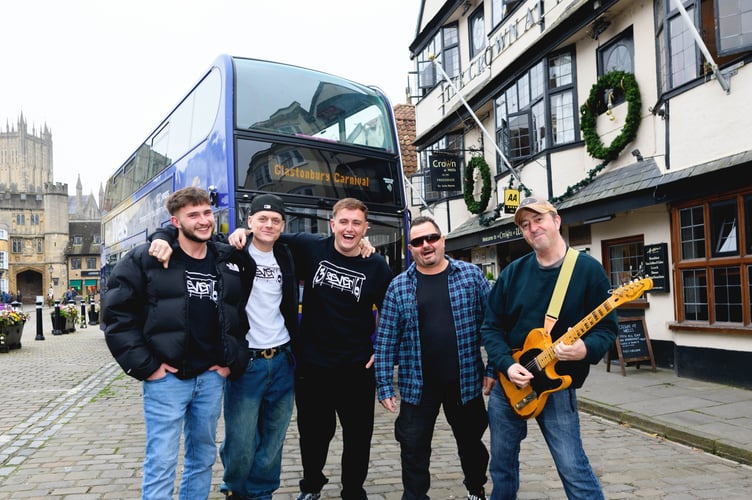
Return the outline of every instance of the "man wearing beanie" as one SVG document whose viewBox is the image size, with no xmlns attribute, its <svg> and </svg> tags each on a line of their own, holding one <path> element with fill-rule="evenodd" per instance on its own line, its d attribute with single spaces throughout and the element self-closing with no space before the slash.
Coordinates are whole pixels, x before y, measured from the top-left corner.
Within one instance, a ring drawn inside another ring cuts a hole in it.
<svg viewBox="0 0 752 500">
<path fill-rule="evenodd" d="M 291 349 L 291 340 L 297 328 L 298 285 L 295 279 L 292 256 L 287 246 L 277 242 L 285 226 L 285 208 L 282 198 L 272 194 L 262 194 L 253 199 L 248 217 L 248 227 L 252 234 L 244 248 L 257 266 L 246 310 L 250 326 L 246 335 L 251 359 L 243 376 L 227 384 L 224 403 L 225 437 L 220 453 L 224 468 L 222 490 L 228 498 L 272 498 L 272 493 L 279 488 L 283 444 L 294 405 L 294 362 Z"/>
</svg>

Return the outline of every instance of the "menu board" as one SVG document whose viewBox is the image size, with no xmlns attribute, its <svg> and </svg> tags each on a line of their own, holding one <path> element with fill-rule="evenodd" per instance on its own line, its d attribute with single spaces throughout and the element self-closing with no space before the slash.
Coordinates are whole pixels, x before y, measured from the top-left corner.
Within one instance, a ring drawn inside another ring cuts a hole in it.
<svg viewBox="0 0 752 500">
<path fill-rule="evenodd" d="M 659 243 L 644 246 L 644 258 L 646 275 L 653 279 L 653 287 L 650 292 L 663 292 L 668 293 L 670 289 L 670 277 L 668 274 L 668 266 L 667 243 Z"/>
</svg>

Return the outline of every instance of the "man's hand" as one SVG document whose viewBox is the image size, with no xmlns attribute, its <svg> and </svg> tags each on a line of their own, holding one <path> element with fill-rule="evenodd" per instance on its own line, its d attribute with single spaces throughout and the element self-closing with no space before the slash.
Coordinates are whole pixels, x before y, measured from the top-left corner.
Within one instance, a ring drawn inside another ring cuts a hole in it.
<svg viewBox="0 0 752 500">
<path fill-rule="evenodd" d="M 580 338 L 570 345 L 565 344 L 561 342 L 554 347 L 554 353 L 557 359 L 561 361 L 576 361 L 584 359 L 587 354 L 587 348 L 583 340 Z"/>
<path fill-rule="evenodd" d="M 375 356 L 372 354 L 369 359 L 365 366 L 366 369 L 370 369 L 373 365 L 374 364 Z"/>
<path fill-rule="evenodd" d="M 245 246 L 247 238 L 248 230 L 244 228 L 238 228 L 229 235 L 228 239 L 228 243 L 235 247 L 237 249 L 242 250 Z"/>
<path fill-rule="evenodd" d="M 172 248 L 170 246 L 165 240 L 159 239 L 154 239 L 151 244 L 148 252 L 151 256 L 155 257 L 158 261 L 163 263 L 164 269 L 167 269 L 172 252 Z"/>
<path fill-rule="evenodd" d="M 515 384 L 518 388 L 522 388 L 528 385 L 530 381 L 534 378 L 533 374 L 530 372 L 519 363 L 515 363 L 510 366 L 507 372 L 507 375 L 510 381 Z"/>
<path fill-rule="evenodd" d="M 494 386 L 496 382 L 496 380 L 494 377 L 490 377 L 484 376 L 483 383 L 483 394 L 487 396 L 489 395 Z"/>
<path fill-rule="evenodd" d="M 231 371 L 229 367 L 216 365 L 212 365 L 208 370 L 209 371 L 216 371 L 221 377 L 226 378 L 230 375 Z"/>
<path fill-rule="evenodd" d="M 391 397 L 380 401 L 381 405 L 391 413 L 395 413 L 397 410 L 397 399 L 395 395 Z"/>
<path fill-rule="evenodd" d="M 360 254 L 362 258 L 366 258 L 375 253 L 376 249 L 367 239 L 363 238 L 360 241 L 359 246 L 360 250 Z"/>
<path fill-rule="evenodd" d="M 159 368 L 148 377 L 146 381 L 151 381 L 158 380 L 165 377 L 168 372 L 173 374 L 178 372 L 178 369 L 171 366 L 165 363 L 162 363 Z"/>
</svg>

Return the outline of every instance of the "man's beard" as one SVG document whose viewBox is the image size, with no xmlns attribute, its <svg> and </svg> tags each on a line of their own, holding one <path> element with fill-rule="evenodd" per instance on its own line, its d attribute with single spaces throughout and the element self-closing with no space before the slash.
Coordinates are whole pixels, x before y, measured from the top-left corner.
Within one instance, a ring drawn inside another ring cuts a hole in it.
<svg viewBox="0 0 752 500">
<path fill-rule="evenodd" d="M 186 231 L 185 229 L 181 228 L 179 230 L 183 235 L 186 239 L 199 243 L 204 243 L 209 240 L 207 239 L 202 239 L 196 236 L 194 231 Z"/>
</svg>

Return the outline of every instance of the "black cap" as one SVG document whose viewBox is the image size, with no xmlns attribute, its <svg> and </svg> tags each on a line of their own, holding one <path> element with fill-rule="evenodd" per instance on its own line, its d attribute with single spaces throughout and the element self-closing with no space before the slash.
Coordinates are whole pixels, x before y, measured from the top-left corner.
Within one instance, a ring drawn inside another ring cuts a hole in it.
<svg viewBox="0 0 752 500">
<path fill-rule="evenodd" d="M 262 194 L 256 196 L 252 201 L 251 205 L 250 216 L 258 212 L 267 210 L 277 212 L 285 218 L 285 206 L 283 200 L 278 196 L 271 194 Z"/>
</svg>

